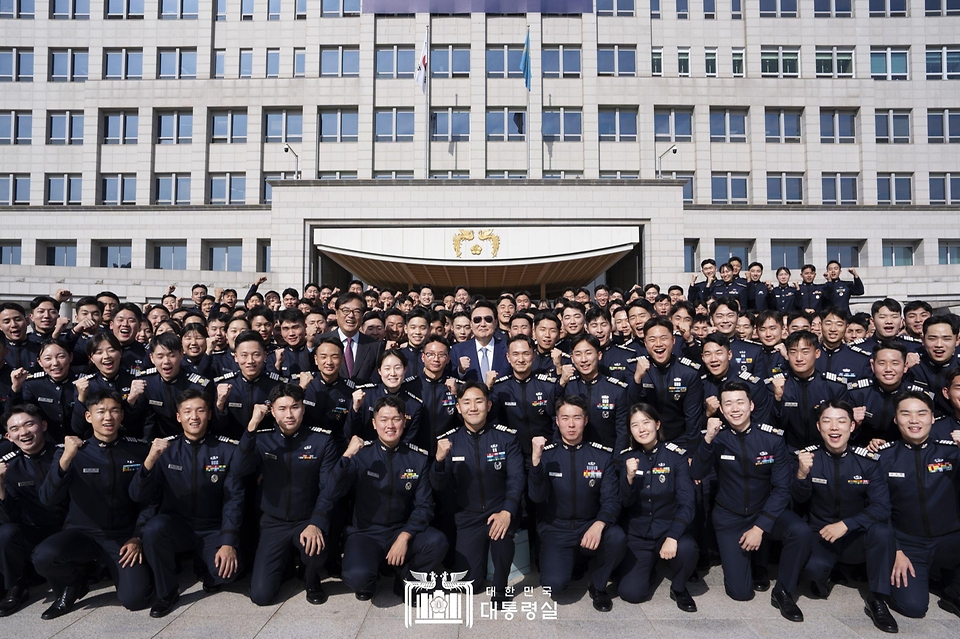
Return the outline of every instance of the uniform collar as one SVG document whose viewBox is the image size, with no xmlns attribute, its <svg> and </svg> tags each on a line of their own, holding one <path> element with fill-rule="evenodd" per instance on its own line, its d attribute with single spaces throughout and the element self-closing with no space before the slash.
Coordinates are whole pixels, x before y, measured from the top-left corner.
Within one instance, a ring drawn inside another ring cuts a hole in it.
<svg viewBox="0 0 960 639">
<path fill-rule="evenodd" d="M 22 451 L 21 452 L 25 458 L 33 460 L 42 458 L 51 450 L 51 446 L 49 444 L 45 444 L 43 448 L 37 453 L 32 455 Z"/>
<path fill-rule="evenodd" d="M 209 436 L 209 427 L 208 430 L 204 435 L 204 436 L 197 440 L 192 440 L 184 434 L 182 435 L 183 439 L 186 443 L 192 447 L 200 446 L 200 445 L 204 444 Z"/>
<path fill-rule="evenodd" d="M 661 370 L 665 370 L 669 368 L 673 364 L 675 360 L 675 356 L 671 353 L 669 358 L 664 364 L 659 364 L 653 359 L 652 354 L 649 358 L 651 365 Z"/>
<path fill-rule="evenodd" d="M 836 459 L 840 459 L 846 457 L 850 450 L 849 442 L 847 446 L 842 453 L 836 454 L 830 451 L 825 445 L 820 448 L 831 458 Z"/>
<path fill-rule="evenodd" d="M 382 443 L 378 438 L 377 442 L 381 450 L 391 454 L 398 452 L 404 444 L 401 440 L 395 447 L 389 447 Z"/>
<path fill-rule="evenodd" d="M 585 441 L 581 440 L 578 444 L 574 445 L 570 445 L 565 442 L 561 437 L 560 442 L 565 449 L 570 450 L 578 450 L 583 447 Z"/>
<path fill-rule="evenodd" d="M 661 446 L 659 441 L 650 451 L 646 451 L 641 445 L 639 451 L 649 457 L 651 457 L 656 454 L 659 450 Z"/>
<path fill-rule="evenodd" d="M 301 426 L 293 433 L 289 435 L 284 434 L 277 424 L 277 432 L 280 434 L 283 441 L 291 441 L 297 439 L 304 428 L 303 424 L 301 422 Z"/>
<path fill-rule="evenodd" d="M 929 435 L 927 439 L 922 444 L 916 445 L 910 443 L 905 440 L 902 441 L 905 447 L 910 450 L 921 450 L 926 448 L 930 442 Z"/>
<path fill-rule="evenodd" d="M 115 447 L 120 440 L 119 436 L 111 442 L 105 442 L 98 439 L 95 435 L 86 441 L 96 444 L 99 448 L 104 448 L 109 449 Z"/>
<path fill-rule="evenodd" d="M 802 377 L 796 374 L 791 370 L 790 376 L 796 380 L 802 382 L 809 382 L 813 380 L 817 375 L 816 369 L 807 377 Z"/>
</svg>

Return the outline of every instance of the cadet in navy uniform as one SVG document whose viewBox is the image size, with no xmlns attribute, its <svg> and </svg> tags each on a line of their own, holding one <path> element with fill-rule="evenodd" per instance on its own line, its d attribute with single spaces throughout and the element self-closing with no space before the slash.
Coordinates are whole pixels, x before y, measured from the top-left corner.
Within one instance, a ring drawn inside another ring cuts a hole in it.
<svg viewBox="0 0 960 639">
<path fill-rule="evenodd" d="M 527 460 L 531 454 L 533 437 L 543 436 L 550 442 L 553 437 L 553 424 L 556 398 L 562 391 L 557 378 L 549 373 L 534 374 L 533 363 L 535 358 L 533 341 L 528 336 L 518 335 L 508 339 L 507 358 L 511 368 L 511 374 L 503 375 L 494 382 L 490 394 L 496 421 L 516 431 L 519 445 Z"/>
<path fill-rule="evenodd" d="M 830 305 L 848 313 L 851 297 L 862 296 L 865 292 L 863 284 L 855 268 L 849 268 L 848 272 L 854 277 L 852 282 L 844 281 L 840 279 L 842 267 L 838 260 L 830 260 L 827 265 L 826 274 L 826 282 L 823 286 L 824 294 Z"/>
<path fill-rule="evenodd" d="M 710 290 L 710 296 L 718 299 L 722 297 L 737 301 L 739 307 L 745 309 L 747 306 L 748 298 L 747 285 L 746 281 L 735 276 L 733 269 L 730 263 L 725 263 L 719 266 L 720 279 L 716 280 Z"/>
<path fill-rule="evenodd" d="M 0 602 L 0 618 L 13 614 L 25 603 L 29 595 L 28 586 L 24 576 L 35 546 L 48 537 L 62 529 L 67 508 L 62 504 L 49 508 L 40 503 L 39 490 L 53 462 L 55 446 L 47 442 L 44 436 L 47 425 L 41 412 L 35 405 L 12 406 L 2 417 L 7 440 L 12 441 L 16 449 L 0 458 L 0 514 L 4 515 L 7 522 L 0 524 L 0 572 L 7 593 Z"/>
<path fill-rule="evenodd" d="M 760 378 L 745 371 L 735 373 L 731 371 L 732 354 L 729 347 L 729 340 L 720 333 L 709 334 L 703 341 L 702 352 L 703 365 L 706 371 L 702 377 L 706 417 L 720 416 L 719 389 L 723 383 L 734 379 L 747 383 L 751 389 L 751 397 L 754 404 L 753 417 L 758 423 L 770 423 L 772 417 L 773 401 L 773 394 Z"/>
<path fill-rule="evenodd" d="M 601 362 L 601 369 L 604 375 L 615 377 L 629 384 L 634 374 L 639 353 L 632 341 L 629 346 L 615 344 L 613 340 L 611 318 L 608 310 L 600 307 L 592 307 L 585 313 L 585 328 L 587 332 L 595 336 L 600 343 Z"/>
<path fill-rule="evenodd" d="M 127 609 L 136 610 L 146 607 L 152 594 L 149 566 L 143 563 L 141 535 L 142 527 L 155 510 L 155 506 L 138 504 L 129 497 L 129 487 L 147 455 L 148 446 L 140 441 L 119 436 L 123 415 L 123 399 L 114 391 L 102 391 L 88 395 L 86 416 L 92 425 L 94 436 L 84 441 L 72 435 L 66 438 L 63 447 L 56 452 L 51 468 L 40 489 L 40 502 L 52 509 L 70 500 L 64 530 L 51 536 L 38 545 L 34 553 L 34 562 L 37 572 L 49 581 L 54 590 L 55 601 L 41 616 L 45 619 L 54 619 L 70 612 L 77 601 L 88 593 L 86 565 L 96 561 L 105 564 L 115 584 L 121 604 Z"/>
<path fill-rule="evenodd" d="M 182 342 L 175 333 L 169 332 L 155 336 L 151 340 L 149 346 L 150 359 L 154 367 L 141 372 L 138 377 L 146 382 L 144 393 L 138 400 L 136 409 L 143 417 L 143 439 L 149 442 L 156 438 L 163 438 L 182 433 L 182 428 L 177 418 L 177 398 L 184 391 L 191 388 L 205 392 L 211 391 L 211 381 L 182 367 L 183 357 Z"/>
<path fill-rule="evenodd" d="M 907 391 L 898 396 L 895 417 L 903 441 L 889 443 L 881 449 L 880 464 L 887 477 L 892 507 L 892 522 L 897 542 L 897 551 L 891 579 L 893 587 L 892 597 L 895 610 L 909 617 L 925 616 L 929 600 L 929 574 L 939 566 L 944 582 L 939 607 L 960 616 L 960 494 L 960 451 L 953 440 L 931 440 L 930 435 L 934 417 L 933 403 L 925 392 Z"/>
<path fill-rule="evenodd" d="M 518 524 L 521 500 L 526 486 L 524 467 L 515 430 L 489 420 L 491 406 L 486 386 L 477 382 L 469 382 L 459 389 L 457 409 L 465 425 L 443 434 L 437 444 L 436 461 L 431 479 L 435 492 L 451 490 L 455 496 L 457 508 L 454 518 L 457 527 L 455 570 L 467 570 L 467 580 L 473 583 L 476 592 L 486 577 L 488 551 L 492 556 L 494 565 L 492 602 L 497 606 L 508 599 L 506 588 L 514 555 L 514 534 Z"/>
<path fill-rule="evenodd" d="M 923 349 L 919 358 L 919 363 L 909 369 L 910 374 L 915 384 L 922 387 L 934 397 L 936 416 L 952 414 L 953 410 L 941 391 L 945 386 L 946 375 L 952 369 L 960 366 L 960 359 L 956 353 L 960 323 L 954 315 L 934 315 L 923 322 Z"/>
<path fill-rule="evenodd" d="M 637 398 L 652 405 L 660 414 L 663 425 L 663 439 L 683 447 L 694 447 L 704 426 L 704 392 L 700 374 L 701 365 L 687 358 L 677 358 L 672 353 L 675 340 L 671 320 L 659 317 L 647 321 L 644 326 L 644 344 L 650 358 L 638 361 L 635 382 L 638 388 Z"/>
<path fill-rule="evenodd" d="M 808 330 L 800 330 L 788 336 L 784 343 L 787 351 L 787 360 L 791 371 L 786 376 L 774 376 L 771 383 L 774 394 L 774 421 L 784 431 L 787 445 L 792 449 L 804 448 L 820 441 L 813 412 L 823 402 L 833 399 L 848 400 L 846 383 L 832 373 L 821 374 L 815 370 L 816 359 L 820 356 L 819 343 L 815 335 Z"/>
<path fill-rule="evenodd" d="M 138 306 L 132 303 L 124 303 L 117 306 L 110 320 L 110 329 L 122 345 L 122 367 L 132 372 L 137 372 L 146 367 L 147 353 L 143 345 L 136 339 L 143 316 Z"/>
<path fill-rule="evenodd" d="M 802 574 L 813 582 L 811 589 L 816 596 L 826 599 L 829 595 L 828 577 L 837 562 L 866 563 L 869 588 L 865 609 L 876 627 L 885 632 L 896 633 L 899 627 L 885 604 L 891 590 L 890 578 L 896 546 L 890 519 L 890 497 L 883 471 L 878 463 L 880 456 L 865 448 L 850 446 L 850 439 L 855 426 L 853 408 L 843 400 L 831 400 L 818 407 L 817 426 L 823 441 L 822 445 L 813 445 L 798 451 L 798 468 L 790 490 L 796 504 L 809 504 L 808 521 L 814 536 L 810 555 Z"/>
<path fill-rule="evenodd" d="M 409 578 L 412 571 L 430 573 L 438 568 L 448 548 L 444 534 L 429 526 L 433 513 L 433 496 L 429 475 L 431 468 L 426 451 L 403 441 L 405 404 L 396 395 L 386 395 L 377 400 L 372 417 L 377 440 L 366 442 L 354 436 L 329 477 L 324 502 L 330 507 L 351 489 L 355 490 L 355 506 L 352 525 L 347 528 L 342 573 L 343 582 L 362 601 L 369 600 L 374 594 L 382 561 L 398 569 L 393 588 L 395 595 L 402 597 L 404 593 L 403 580 Z"/>
<path fill-rule="evenodd" d="M 104 390 L 111 390 L 120 394 L 125 400 L 125 435 L 139 437 L 143 434 L 141 424 L 135 419 L 134 405 L 146 386 L 146 382 L 142 380 L 137 382 L 134 375 L 122 369 L 121 360 L 122 347 L 116 337 L 110 332 L 99 332 L 87 340 L 87 357 L 94 372 L 82 374 L 74 382 L 76 393 L 70 433 L 82 437 L 89 436 L 89 423 L 84 419 L 85 411 L 84 403 L 88 394 Z"/>
<path fill-rule="evenodd" d="M 34 334 L 27 332 L 27 322 L 24 307 L 14 302 L 0 303 L 0 331 L 2 331 L 6 347 L 5 360 L 13 369 L 23 368 L 31 372 L 39 370 L 38 358 L 41 344 Z"/>
<path fill-rule="evenodd" d="M 534 364 L 534 373 L 541 373 L 558 374 L 558 369 L 553 354 L 557 346 L 561 328 L 561 323 L 556 314 L 550 311 L 542 311 L 536 314 L 534 321 L 534 337 L 536 344 L 536 360 Z"/>
<path fill-rule="evenodd" d="M 304 394 L 301 388 L 292 384 L 276 385 L 269 395 L 270 409 L 262 402 L 254 406 L 251 419 L 242 436 L 240 447 L 243 456 L 244 474 L 250 474 L 259 468 L 262 479 L 260 535 L 251 577 L 251 599 L 257 606 L 269 605 L 275 598 L 281 586 L 290 557 L 291 546 L 298 551 L 305 570 L 306 599 L 312 604 L 321 605 L 328 599 L 319 574 L 328 553 L 329 509 L 323 497 L 337 458 L 337 446 L 328 429 L 304 426 Z M 273 414 L 275 427 L 258 429 L 269 411 Z"/>
<path fill-rule="evenodd" d="M 754 320 L 754 328 L 759 340 L 761 349 L 758 354 L 752 369 L 755 375 L 767 383 L 770 378 L 787 370 L 787 364 L 784 356 L 785 350 L 782 344 L 782 338 L 784 331 L 782 314 L 778 311 L 769 310 L 757 314 Z"/>
<path fill-rule="evenodd" d="M 761 357 L 762 351 L 762 346 L 755 342 L 739 339 L 736 334 L 736 326 L 742 306 L 736 299 L 725 297 L 718 297 L 710 306 L 710 316 L 716 331 L 724 335 L 729 339 L 735 370 L 754 372 Z M 758 370 L 758 376 L 763 373 Z"/>
<path fill-rule="evenodd" d="M 214 380 L 217 392 L 216 408 L 217 412 L 217 429 L 221 434 L 237 436 L 245 429 L 251 418 L 255 405 L 265 403 L 275 385 L 288 381 L 276 374 L 265 370 L 266 346 L 260 334 L 251 330 L 240 334 L 235 341 L 235 356 L 239 366 L 239 372 L 228 373 Z M 265 427 L 273 426 L 272 417 L 267 416 Z"/>
<path fill-rule="evenodd" d="M 313 355 L 308 347 L 306 332 L 305 316 L 296 308 L 282 310 L 278 315 L 281 337 L 284 342 L 275 350 L 267 369 L 277 373 L 282 377 L 289 378 L 302 372 L 313 371 Z"/>
<path fill-rule="evenodd" d="M 305 420 L 309 424 L 330 430 L 340 451 L 346 448 L 346 425 L 356 385 L 352 380 L 339 376 L 343 358 L 343 345 L 339 340 L 331 338 L 323 338 L 317 344 L 314 351 L 314 359 L 318 373 L 303 371 L 298 376 L 298 382 L 304 390 Z"/>
<path fill-rule="evenodd" d="M 421 422 L 416 443 L 418 447 L 428 450 L 431 456 L 435 453 L 437 437 L 460 425 L 456 410 L 456 398 L 453 392 L 459 383 L 457 379 L 448 375 L 450 346 L 446 339 L 440 336 L 434 335 L 427 338 L 421 349 L 422 366 L 415 385 L 411 384 L 414 394 L 422 399 Z"/>
<path fill-rule="evenodd" d="M 697 606 L 686 587 L 687 580 L 695 571 L 698 558 L 697 546 L 690 532 L 695 512 L 694 484 L 689 475 L 689 463 L 686 450 L 674 444 L 661 442 L 660 418 L 655 408 L 648 404 L 636 404 L 630 408 L 630 446 L 619 454 L 621 497 L 627 534 L 627 551 L 620 569 L 622 575 L 618 588 L 619 596 L 627 602 L 638 603 L 648 598 L 651 578 L 659 558 L 669 562 L 672 573 L 670 595 L 684 612 L 696 612 Z"/>
<path fill-rule="evenodd" d="M 607 612 L 612 609 L 612 601 L 606 590 L 608 581 L 624 555 L 627 536 L 616 523 L 621 508 L 617 473 L 611 449 L 596 442 L 585 441 L 584 434 L 589 419 L 587 403 L 582 397 L 575 395 L 558 398 L 556 411 L 560 439 L 547 446 L 545 437 L 534 438 L 528 490 L 531 500 L 540 505 L 538 530 L 541 544 L 540 565 L 542 586 L 551 588 L 551 596 L 555 598 L 571 581 L 577 556 L 596 556 L 596 562 L 590 577 L 589 593 L 596 611 Z"/>
<path fill-rule="evenodd" d="M 49 440 L 55 443 L 60 443 L 71 426 L 75 399 L 75 390 L 70 365 L 72 355 L 60 342 L 48 341 L 41 346 L 39 354 L 39 363 L 43 370 L 32 374 L 22 367 L 12 372 L 10 404 L 30 403 L 38 405 L 44 413 L 48 428 L 46 435 Z"/>
<path fill-rule="evenodd" d="M 410 390 L 416 387 L 416 377 L 405 377 L 407 365 L 406 357 L 399 349 L 394 348 L 383 351 L 379 356 L 376 370 L 382 381 L 376 384 L 369 384 L 358 386 L 352 397 L 353 404 L 348 424 L 350 436 L 357 436 L 366 441 L 372 440 L 375 434 L 372 424 L 374 408 L 380 398 L 389 395 L 395 396 L 404 402 L 406 422 L 403 435 L 404 441 L 412 443 L 418 441 L 418 433 L 420 426 L 422 410 L 422 400 Z"/>
<path fill-rule="evenodd" d="M 149 453 L 130 487 L 130 497 L 139 502 L 159 500 L 159 513 L 148 521 L 143 530 L 143 553 L 153 573 L 158 597 L 150 611 L 151 617 L 163 617 L 172 611 L 179 599 L 176 554 L 192 550 L 204 566 L 203 589 L 210 593 L 235 579 L 240 568 L 238 554 L 244 495 L 238 441 L 209 433 L 213 409 L 210 397 L 198 388 L 188 388 L 177 397 L 176 416 L 183 430 L 181 434 L 153 440 Z"/>
<path fill-rule="evenodd" d="M 701 261 L 700 267 L 702 273 L 706 279 L 704 282 L 697 282 L 698 276 L 694 273 L 687 293 L 687 297 L 690 302 L 695 304 L 702 303 L 706 304 L 707 300 L 710 296 L 710 291 L 716 280 L 716 264 L 715 260 L 709 258 Z"/>
<path fill-rule="evenodd" d="M 821 354 L 816 363 L 816 370 L 822 374 L 829 372 L 834 374 L 848 384 L 864 378 L 869 378 L 871 373 L 869 363 L 870 352 L 863 349 L 856 345 L 849 345 L 844 343 L 846 329 L 849 319 L 848 312 L 832 307 L 820 312 L 822 341 L 820 349 Z"/>
<path fill-rule="evenodd" d="M 851 342 L 851 346 L 856 346 L 870 353 L 877 342 L 882 341 L 892 341 L 902 344 L 912 355 L 908 363 L 911 367 L 917 363 L 916 357 L 922 352 L 923 348 L 922 340 L 901 332 L 904 327 L 902 305 L 896 300 L 888 297 L 874 302 L 871 306 L 870 316 L 872 320 L 874 331 L 870 337 L 855 340 Z"/>
<path fill-rule="evenodd" d="M 783 431 L 753 420 L 749 385 L 731 380 L 720 389 L 721 411 L 728 427 L 721 429 L 721 420 L 717 417 L 708 419 L 706 435 L 692 459 L 691 474 L 694 479 L 705 479 L 714 468 L 718 477 L 717 493 L 713 516 L 722 563 L 725 590 L 731 598 L 740 601 L 751 600 L 754 595 L 750 553 L 759 549 L 766 536 L 783 542 L 777 584 L 771 594 L 771 602 L 787 620 L 799 622 L 803 620 L 803 614 L 795 602 L 795 592 L 800 572 L 810 552 L 812 536 L 806 523 L 788 508 L 790 500 L 791 468 Z"/>
<path fill-rule="evenodd" d="M 809 264 L 802 266 L 801 273 L 802 280 L 798 287 L 799 298 L 797 302 L 796 310 L 800 310 L 808 312 L 817 313 L 822 309 L 828 297 L 826 290 L 826 285 L 820 284 L 814 284 L 817 274 L 816 266 Z"/>
<path fill-rule="evenodd" d="M 799 292 L 796 286 L 790 284 L 791 271 L 787 267 L 783 266 L 776 271 L 776 275 L 778 282 L 777 286 L 772 287 L 767 297 L 769 309 L 784 314 L 792 312 L 798 308 Z"/>
<path fill-rule="evenodd" d="M 563 388 L 563 396 L 581 396 L 586 403 L 589 420 L 585 425 L 584 439 L 600 444 L 612 450 L 614 446 L 625 447 L 627 439 L 627 414 L 629 403 L 627 384 L 613 377 L 603 376 L 600 371 L 600 341 L 592 335 L 582 333 L 571 338 L 570 343 L 572 349 L 571 356 L 576 373 L 571 375 L 570 369 L 565 367 L 560 383 Z"/>
<path fill-rule="evenodd" d="M 870 359 L 870 364 L 873 374 L 870 378 L 864 379 L 848 384 L 849 402 L 854 408 L 854 417 L 857 423 L 857 428 L 853 435 L 853 440 L 856 445 L 869 448 L 874 453 L 883 443 L 900 439 L 900 434 L 894 422 L 896 396 L 904 390 L 912 389 L 923 390 L 911 383 L 906 372 L 907 351 L 900 343 L 887 341 L 876 344 Z"/>
</svg>

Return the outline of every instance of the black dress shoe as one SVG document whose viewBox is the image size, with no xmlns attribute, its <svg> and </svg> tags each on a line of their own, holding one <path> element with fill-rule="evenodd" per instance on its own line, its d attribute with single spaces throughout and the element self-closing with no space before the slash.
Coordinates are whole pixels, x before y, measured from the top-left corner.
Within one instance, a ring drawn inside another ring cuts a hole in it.
<svg viewBox="0 0 960 639">
<path fill-rule="evenodd" d="M 804 620 L 802 612 L 794 601 L 793 597 L 778 585 L 773 590 L 771 594 L 771 603 L 775 608 L 779 609 L 782 616 L 786 619 L 793 622 L 801 622 Z"/>
<path fill-rule="evenodd" d="M 811 581 L 810 586 L 811 593 L 814 598 L 826 600 L 829 597 L 831 589 L 828 581 Z"/>
<path fill-rule="evenodd" d="M 758 568 L 754 568 L 752 572 L 753 586 L 754 591 L 759 592 L 766 592 L 770 587 L 771 583 L 765 567 Z"/>
<path fill-rule="evenodd" d="M 13 614 L 28 600 L 29 592 L 27 588 L 18 584 L 8 590 L 2 600 L 0 600 L 0 617 L 5 617 Z"/>
<path fill-rule="evenodd" d="M 405 595 L 405 584 L 402 575 L 398 574 L 394 577 L 393 588 L 393 593 L 399 598 L 403 599 Z"/>
<path fill-rule="evenodd" d="M 45 620 L 50 620 L 58 618 L 72 611 L 76 602 L 84 597 L 89 591 L 89 586 L 85 579 L 78 585 L 68 586 L 62 591 L 54 602 L 40 617 Z"/>
<path fill-rule="evenodd" d="M 670 598 L 676 602 L 679 609 L 685 612 L 693 613 L 697 611 L 697 605 L 692 597 L 686 589 L 680 592 L 676 592 L 671 589 L 670 592 Z"/>
<path fill-rule="evenodd" d="M 162 618 L 169 614 L 175 607 L 180 597 L 178 589 L 175 589 L 172 594 L 158 599 L 151 608 L 149 613 L 152 618 Z"/>
<path fill-rule="evenodd" d="M 215 594 L 220 592 L 222 588 L 222 585 L 210 583 L 203 581 L 202 588 L 203 592 L 210 594 Z"/>
<path fill-rule="evenodd" d="M 356 599 L 362 601 L 368 601 L 372 598 L 374 593 L 369 591 L 359 591 L 355 593 Z"/>
<path fill-rule="evenodd" d="M 608 612 L 612 610 L 612 600 L 606 591 L 597 591 L 592 584 L 588 588 L 589 595 L 593 601 L 593 606 L 595 610 L 602 612 Z"/>
<path fill-rule="evenodd" d="M 871 601 L 866 602 L 864 609 L 865 613 L 871 618 L 875 627 L 885 633 L 898 633 L 898 624 L 890 612 L 886 604 L 881 600 L 875 598 Z"/>
<path fill-rule="evenodd" d="M 306 594 L 306 598 L 308 602 L 314 605 L 321 605 L 328 600 L 328 596 L 321 584 L 317 584 L 314 588 L 307 589 Z"/>
<path fill-rule="evenodd" d="M 938 606 L 942 609 L 955 615 L 960 616 L 960 597 L 954 598 L 944 596 L 939 599 Z"/>
</svg>

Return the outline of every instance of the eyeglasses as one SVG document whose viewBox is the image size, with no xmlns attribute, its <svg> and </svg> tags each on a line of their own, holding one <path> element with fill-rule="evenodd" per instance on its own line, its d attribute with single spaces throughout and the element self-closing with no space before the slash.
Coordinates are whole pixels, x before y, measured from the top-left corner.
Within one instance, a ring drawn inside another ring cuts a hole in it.
<svg viewBox="0 0 960 639">
<path fill-rule="evenodd" d="M 442 353 L 424 352 L 423 357 L 427 359 L 435 359 L 437 360 L 442 359 L 446 359 L 449 355 L 446 353 Z"/>
<path fill-rule="evenodd" d="M 338 311 L 348 316 L 352 315 L 353 316 L 358 316 L 362 315 L 363 309 L 360 309 L 341 307 Z"/>
<path fill-rule="evenodd" d="M 494 319 L 493 315 L 487 315 L 485 316 L 476 316 L 471 319 L 474 324 L 487 323 L 493 323 Z"/>
</svg>

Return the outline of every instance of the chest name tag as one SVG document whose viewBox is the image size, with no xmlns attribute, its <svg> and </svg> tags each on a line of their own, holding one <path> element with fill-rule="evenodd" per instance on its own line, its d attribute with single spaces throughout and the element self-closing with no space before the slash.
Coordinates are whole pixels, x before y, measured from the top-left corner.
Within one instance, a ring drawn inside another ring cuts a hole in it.
<svg viewBox="0 0 960 639">
<path fill-rule="evenodd" d="M 814 477 L 813 479 L 812 477 L 812 482 L 818 484 L 822 484 L 826 485 L 828 483 L 826 479 L 822 478 Z"/>
<path fill-rule="evenodd" d="M 737 459 L 734 455 L 721 455 L 720 458 L 721 460 L 734 461 Z"/>
<path fill-rule="evenodd" d="M 243 403 L 231 402 L 227 404 L 229 408 L 243 408 Z"/>
<path fill-rule="evenodd" d="M 263 454 L 267 459 L 271 459 L 276 460 L 277 458 L 278 457 L 274 454 L 267 452 Z"/>
<path fill-rule="evenodd" d="M 504 406 L 514 407 L 518 405 L 517 404 L 516 402 L 504 402 Z"/>
<path fill-rule="evenodd" d="M 381 477 L 379 474 L 369 470 L 365 472 L 367 475 L 376 479 L 380 479 Z"/>
<path fill-rule="evenodd" d="M 163 401 L 157 400 L 151 400 L 153 399 L 149 400 L 149 405 L 154 406 L 158 406 L 162 407 L 164 405 Z"/>
<path fill-rule="evenodd" d="M 788 408 L 797 408 L 799 403 L 795 402 L 786 402 L 785 401 L 784 406 Z"/>
<path fill-rule="evenodd" d="M 559 472 L 549 472 L 547 476 L 557 478 L 562 478 L 563 474 Z"/>
<path fill-rule="evenodd" d="M 99 474 L 100 472 L 100 468 L 83 468 L 82 473 L 85 474 Z"/>
<path fill-rule="evenodd" d="M 177 471 L 181 471 L 183 470 L 182 466 L 172 464 L 168 464 L 168 469 Z"/>
<path fill-rule="evenodd" d="M 39 397 L 38 396 L 37 401 L 43 403 L 54 403 L 54 399 L 53 398 L 43 397 Z"/>
<path fill-rule="evenodd" d="M 453 456 L 452 458 L 452 462 L 464 462 L 465 460 L 465 456 Z"/>
<path fill-rule="evenodd" d="M 892 478 L 905 478 L 905 473 L 899 472 L 888 472 L 888 476 Z"/>
<path fill-rule="evenodd" d="M 22 488 L 23 487 L 30 487 L 35 485 L 35 481 L 23 481 L 17 483 L 17 486 Z"/>
</svg>

